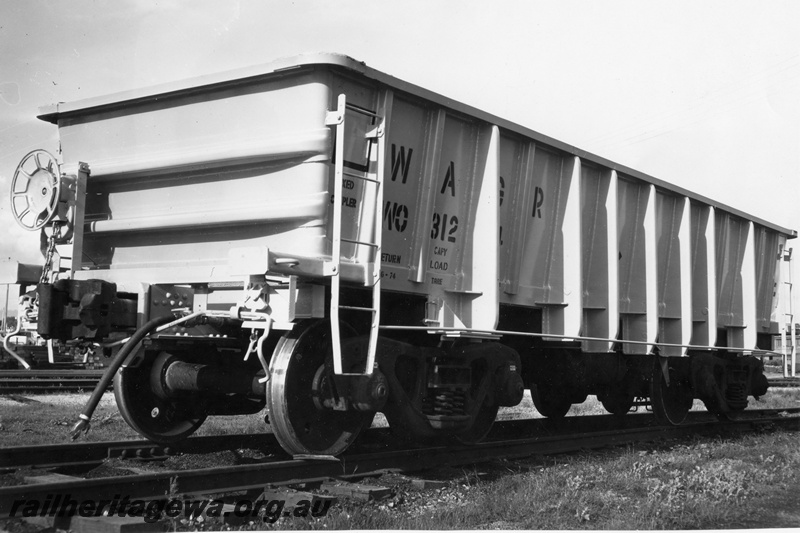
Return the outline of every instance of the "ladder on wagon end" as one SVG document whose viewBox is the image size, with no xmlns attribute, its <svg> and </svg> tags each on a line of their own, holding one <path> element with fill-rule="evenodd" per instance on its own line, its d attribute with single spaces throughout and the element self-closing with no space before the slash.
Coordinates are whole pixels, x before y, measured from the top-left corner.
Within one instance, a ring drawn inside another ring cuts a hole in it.
<svg viewBox="0 0 800 533">
<path fill-rule="evenodd" d="M 783 378 L 796 377 L 797 339 L 793 308 L 793 281 L 792 276 L 793 266 L 792 247 L 787 250 L 782 250 L 782 260 L 783 268 L 781 274 L 781 280 L 784 286 L 784 290 L 782 295 L 783 311 L 783 320 L 781 324 L 781 343 L 783 354 Z M 787 331 L 789 337 L 787 340 Z"/>
<path fill-rule="evenodd" d="M 384 118 L 376 113 L 347 103 L 345 94 L 338 96 L 337 110 L 328 112 L 325 125 L 336 127 L 335 142 L 335 168 L 333 189 L 332 252 L 331 261 L 325 263 L 325 274 L 331 277 L 330 319 L 334 375 L 371 375 L 375 365 L 380 318 L 381 278 L 381 249 L 383 190 L 384 140 Z M 340 320 L 340 310 L 370 313 L 371 317 L 367 357 L 363 373 L 345 372 L 343 368 Z M 372 260 L 364 264 L 364 284 L 371 287 L 371 305 L 367 307 L 340 305 L 341 277 L 341 255 L 343 242 L 356 246 L 354 257 L 358 257 L 358 247 L 363 246 L 369 248 Z M 343 187 L 345 176 L 350 179 L 363 181 L 364 191 L 361 203 L 362 209 L 358 216 L 359 225 L 363 231 L 356 231 L 357 238 L 346 238 L 342 236 Z M 348 114 L 357 114 L 367 119 L 371 127 L 363 134 L 367 159 L 366 168 L 353 171 L 346 164 L 345 141 L 358 143 L 358 138 L 347 139 L 346 120 Z M 363 232 L 365 222 L 373 226 Z M 373 236 L 368 240 L 361 240 L 364 234 Z"/>
</svg>

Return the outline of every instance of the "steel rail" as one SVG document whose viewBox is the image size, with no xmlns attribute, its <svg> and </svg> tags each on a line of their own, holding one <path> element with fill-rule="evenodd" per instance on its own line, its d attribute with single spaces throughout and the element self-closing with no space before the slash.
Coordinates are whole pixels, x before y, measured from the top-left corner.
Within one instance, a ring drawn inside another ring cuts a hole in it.
<svg viewBox="0 0 800 533">
<path fill-rule="evenodd" d="M 780 388 L 787 388 L 800 387 L 800 377 L 796 377 L 792 378 L 772 378 L 768 379 L 769 387 Z"/>
<path fill-rule="evenodd" d="M 279 485 L 339 478 L 345 479 L 392 472 L 418 471 L 447 465 L 472 464 L 496 459 L 560 453 L 661 439 L 744 431 L 778 426 L 794 430 L 800 429 L 800 417 L 774 417 L 698 423 L 666 427 L 661 426 L 571 434 L 567 436 L 531 437 L 491 441 L 469 446 L 438 446 L 346 455 L 336 460 L 295 459 L 193 470 L 178 470 L 130 476 L 73 480 L 47 484 L 0 487 L 0 517 L 8 516 L 15 501 L 28 500 L 44 501 L 48 495 L 61 494 L 74 501 L 101 500 L 117 494 L 130 499 L 156 499 L 191 494 L 215 494 L 264 488 L 268 485 Z"/>
<path fill-rule="evenodd" d="M 159 459 L 179 454 L 196 454 L 235 449 L 273 449 L 279 454 L 283 453 L 272 433 L 260 433 L 205 436 L 193 436 L 179 443 L 168 445 L 160 445 L 147 440 L 103 441 L 0 447 L 0 472 L 8 472 L 27 467 L 40 470 L 67 467 L 74 467 L 98 465 L 107 459 L 117 458 L 126 459 Z M 536 434 L 544 435 L 596 431 L 613 427 L 638 427 L 653 425 L 654 417 L 650 412 L 619 417 L 611 415 L 570 416 L 558 421 L 544 418 L 533 419 L 497 420 L 488 438 L 493 439 Z M 368 449 L 372 446 L 392 442 L 389 428 L 372 428 L 360 437 L 353 449 Z M 713 415 L 703 412 L 691 412 L 691 418 L 714 420 Z"/>
<path fill-rule="evenodd" d="M 0 471 L 11 471 L 26 467 L 34 467 L 41 470 L 63 467 L 89 466 L 99 464 L 108 459 L 119 458 L 159 459 L 179 454 L 197 454 L 234 449 L 263 449 L 277 452 L 281 450 L 271 433 L 249 433 L 247 434 L 195 436 L 178 443 L 164 446 L 145 440 L 106 441 L 22 446 L 0 448 Z"/>
<path fill-rule="evenodd" d="M 22 370 L 0 370 L 0 379 L 15 378 L 51 378 L 79 376 L 86 379 L 97 378 L 101 377 L 103 373 L 103 369 L 89 370 L 78 368 L 65 368 L 61 369 Z"/>
<path fill-rule="evenodd" d="M 77 393 L 83 391 L 91 391 L 96 385 L 98 381 L 84 380 L 52 380 L 54 381 L 41 383 L 30 381 L 10 384 L 6 383 L 0 383 L 0 394 L 4 395 L 13 394 L 38 394 L 71 393 Z"/>
<path fill-rule="evenodd" d="M 9 394 L 27 391 L 38 393 L 45 392 L 74 392 L 82 389 L 87 391 L 94 388 L 102 375 L 104 370 L 66 369 L 49 369 L 45 370 L 0 370 L 0 394 Z"/>
<path fill-rule="evenodd" d="M 67 467 L 73 469 L 98 465 L 108 459 L 161 459 L 180 454 L 200 454 L 233 449 L 257 449 L 274 453 L 279 456 L 284 454 L 271 432 L 241 434 L 196 436 L 171 445 L 160 445 L 147 440 L 106 441 L 0 447 L 0 472 L 9 472 L 26 467 L 41 470 Z M 543 418 L 531 419 L 498 420 L 486 440 L 502 440 L 533 435 L 550 436 L 555 434 L 564 435 L 614 429 L 629 429 L 654 426 L 657 420 L 650 412 L 621 417 L 613 415 L 588 415 L 570 416 L 557 420 Z M 376 447 L 384 448 L 393 441 L 389 428 L 373 428 L 363 434 L 352 450 L 366 451 Z M 782 412 L 789 413 L 800 413 L 800 408 L 762 411 L 754 410 L 738 412 L 737 419 L 748 419 Z M 689 422 L 715 422 L 717 417 L 705 411 L 691 411 L 689 415 Z"/>
</svg>

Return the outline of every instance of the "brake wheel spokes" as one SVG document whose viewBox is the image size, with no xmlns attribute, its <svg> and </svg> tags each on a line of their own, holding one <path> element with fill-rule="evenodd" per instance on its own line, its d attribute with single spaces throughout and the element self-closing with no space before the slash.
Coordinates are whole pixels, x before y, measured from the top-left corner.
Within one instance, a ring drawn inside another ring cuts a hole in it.
<svg viewBox="0 0 800 533">
<path fill-rule="evenodd" d="M 53 155 L 44 150 L 36 150 L 27 154 L 18 165 L 13 177 L 11 185 L 11 206 L 12 212 L 18 224 L 25 229 L 30 231 L 37 230 L 45 226 L 54 217 L 60 196 L 60 173 L 57 161 Z"/>
</svg>

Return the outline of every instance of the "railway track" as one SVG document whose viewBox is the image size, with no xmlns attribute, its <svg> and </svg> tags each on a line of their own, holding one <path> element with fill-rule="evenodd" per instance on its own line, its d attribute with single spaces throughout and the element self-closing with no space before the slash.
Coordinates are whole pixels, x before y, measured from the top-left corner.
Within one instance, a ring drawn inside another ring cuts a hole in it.
<svg viewBox="0 0 800 533">
<path fill-rule="evenodd" d="M 173 470 L 125 476 L 77 479 L 52 483 L 0 487 L 0 517 L 7 516 L 14 499 L 44 499 L 49 494 L 68 494 L 75 500 L 87 500 L 124 492 L 131 499 L 150 499 L 172 495 L 221 493 L 262 488 L 266 486 L 316 481 L 332 478 L 347 479 L 391 472 L 418 471 L 442 466 L 478 463 L 495 459 L 559 453 L 661 439 L 744 431 L 776 426 L 800 430 L 800 417 L 777 413 L 797 414 L 800 409 L 743 412 L 736 419 L 719 423 L 704 413 L 693 414 L 690 423 L 682 426 L 658 426 L 651 415 L 630 415 L 623 426 L 621 419 L 611 416 L 573 417 L 554 424 L 539 419 L 498 422 L 486 442 L 468 446 L 448 445 L 406 448 L 391 447 L 388 430 L 367 431 L 365 442 L 340 458 L 288 458 L 268 435 L 243 435 L 241 443 L 236 437 L 196 437 L 187 441 L 182 450 L 207 450 L 230 449 L 257 440 L 260 446 L 276 451 L 265 460 L 244 464 L 189 470 Z M 58 446 L 74 459 L 82 454 L 97 454 L 99 449 L 113 449 L 112 456 L 141 456 L 135 451 L 154 444 L 140 441 L 130 441 L 122 443 L 89 443 Z M 29 457 L 25 463 L 23 450 L 8 448 L 2 450 L 3 465 L 15 461 L 19 467 L 47 452 L 52 453 L 53 447 L 29 447 Z M 74 464 L 79 461 L 49 461 L 41 464 Z"/>
<path fill-rule="evenodd" d="M 42 393 L 91 391 L 97 384 L 104 371 L 100 370 L 58 369 L 50 369 L 46 370 L 0 370 L 0 394 L 35 393 Z"/>
<path fill-rule="evenodd" d="M 163 446 L 144 440 L 106 441 L 12 447 L 0 448 L 0 473 L 7 473 L 23 468 L 37 469 L 42 471 L 55 469 L 77 471 L 90 469 L 109 459 L 126 459 L 157 460 L 180 454 L 204 454 L 226 449 L 259 449 L 280 452 L 280 448 L 271 434 L 251 433 L 238 435 L 221 435 L 193 437 L 175 445 Z"/>
<path fill-rule="evenodd" d="M 789 387 L 790 388 L 796 387 L 800 387 L 800 377 L 791 377 L 789 378 L 775 378 L 769 379 L 769 383 L 770 387 L 781 388 Z"/>
<path fill-rule="evenodd" d="M 9 472 L 22 468 L 42 469 L 65 469 L 76 471 L 93 468 L 109 458 L 158 460 L 181 454 L 199 454 L 232 449 L 257 449 L 280 456 L 287 457 L 271 433 L 251 433 L 250 434 L 213 436 L 195 436 L 173 445 L 159 445 L 147 440 L 81 442 L 0 448 L 0 473 Z M 613 428 L 651 427 L 655 422 L 652 414 L 630 414 L 623 419 L 605 415 L 579 416 L 566 417 L 561 422 L 543 418 L 497 421 L 490 435 L 490 439 L 506 439 L 526 435 L 551 435 L 557 433 L 583 433 Z M 373 428 L 364 434 L 355 446 L 368 449 L 372 447 L 385 447 L 391 443 L 391 432 L 386 428 Z M 715 417 L 703 412 L 691 412 L 694 421 L 714 421 Z"/>
<path fill-rule="evenodd" d="M 200 454 L 233 449 L 247 449 L 260 450 L 278 457 L 288 457 L 271 433 L 249 433 L 236 435 L 195 436 L 173 445 L 160 445 L 147 440 L 105 441 L 23 446 L 0 448 L 0 473 L 10 472 L 20 468 L 77 470 L 90 468 L 110 459 L 118 458 L 123 459 L 158 460 L 181 454 Z M 651 413 L 627 415 L 623 418 L 607 415 L 573 416 L 557 421 L 543 418 L 497 421 L 487 440 L 502 440 L 531 435 L 582 434 L 611 429 L 630 429 L 652 427 L 657 423 Z M 373 428 L 362 436 L 355 449 L 363 451 L 376 448 L 385 448 L 393 442 L 392 432 L 387 428 Z M 717 418 L 706 412 L 690 412 L 689 421 L 695 423 L 715 422 Z M 752 410 L 739 413 L 739 420 L 758 418 L 763 411 Z M 800 413 L 800 407 L 775 411 L 790 414 Z"/>
</svg>

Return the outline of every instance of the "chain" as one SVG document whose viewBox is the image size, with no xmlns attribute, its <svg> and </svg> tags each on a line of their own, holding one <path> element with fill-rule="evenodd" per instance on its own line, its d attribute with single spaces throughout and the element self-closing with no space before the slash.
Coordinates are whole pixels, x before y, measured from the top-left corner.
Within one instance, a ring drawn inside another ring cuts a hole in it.
<svg viewBox="0 0 800 533">
<path fill-rule="evenodd" d="M 56 250 L 56 241 L 60 238 L 61 228 L 61 224 L 54 224 L 53 226 L 52 233 L 48 239 L 48 243 L 45 255 L 45 261 L 40 279 L 40 283 L 49 283 L 51 280 L 51 272 L 53 269 L 53 261 Z"/>
</svg>

